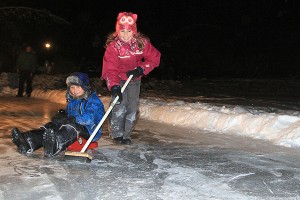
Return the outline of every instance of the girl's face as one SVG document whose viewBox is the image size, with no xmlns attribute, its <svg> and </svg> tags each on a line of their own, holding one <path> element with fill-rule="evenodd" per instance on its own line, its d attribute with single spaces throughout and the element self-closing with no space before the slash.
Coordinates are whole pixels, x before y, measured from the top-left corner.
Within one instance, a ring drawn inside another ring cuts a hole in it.
<svg viewBox="0 0 300 200">
<path fill-rule="evenodd" d="M 120 30 L 118 34 L 119 37 L 122 41 L 127 42 L 131 41 L 132 37 L 133 39 L 134 32 L 130 30 L 126 29 L 122 29 L 124 30 Z"/>
<path fill-rule="evenodd" d="M 73 85 L 71 85 L 70 88 L 70 93 L 74 98 L 79 97 L 83 95 L 85 91 L 84 90 L 81 86 Z"/>
</svg>

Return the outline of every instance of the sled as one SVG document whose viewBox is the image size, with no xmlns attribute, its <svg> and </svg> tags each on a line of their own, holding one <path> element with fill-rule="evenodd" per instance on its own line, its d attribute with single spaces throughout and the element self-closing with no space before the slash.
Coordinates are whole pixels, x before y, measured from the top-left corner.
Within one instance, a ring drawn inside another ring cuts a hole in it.
<svg viewBox="0 0 300 200">
<path fill-rule="evenodd" d="M 82 153 L 81 151 L 84 146 L 87 142 L 87 140 L 80 136 L 79 136 L 77 140 L 67 148 L 64 154 L 65 155 L 64 159 L 69 158 L 69 156 L 71 156 L 73 161 L 73 159 L 74 157 L 82 160 L 83 157 L 85 162 L 89 162 L 92 160 L 93 156 L 90 150 L 94 149 L 98 147 L 98 142 L 92 142 L 88 145 L 86 149 L 87 151 Z M 87 160 L 85 159 L 86 157 L 87 159 Z"/>
<path fill-rule="evenodd" d="M 77 152 L 81 151 L 81 150 L 84 146 L 86 144 L 87 140 L 80 136 L 79 136 L 77 140 L 67 148 L 67 151 L 77 151 Z M 96 142 L 92 142 L 88 145 L 87 149 L 94 149 L 98 147 L 98 143 Z"/>
</svg>

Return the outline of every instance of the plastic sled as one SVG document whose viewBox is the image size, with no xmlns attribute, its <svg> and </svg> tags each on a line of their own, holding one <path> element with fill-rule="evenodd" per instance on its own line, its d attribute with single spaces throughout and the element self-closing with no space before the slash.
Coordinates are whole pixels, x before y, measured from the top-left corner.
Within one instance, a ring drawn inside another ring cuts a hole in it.
<svg viewBox="0 0 300 200">
<path fill-rule="evenodd" d="M 78 152 L 76 151 L 80 152 L 86 143 L 88 141 L 82 137 L 79 136 L 77 140 L 66 149 L 69 151 L 74 151 Z M 87 148 L 88 149 L 94 149 L 98 147 L 98 142 L 91 142 Z"/>
</svg>

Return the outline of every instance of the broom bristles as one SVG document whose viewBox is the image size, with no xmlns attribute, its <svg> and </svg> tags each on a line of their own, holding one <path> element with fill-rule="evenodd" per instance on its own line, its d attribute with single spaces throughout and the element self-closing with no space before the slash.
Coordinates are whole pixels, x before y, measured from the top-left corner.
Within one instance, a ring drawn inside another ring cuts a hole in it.
<svg viewBox="0 0 300 200">
<path fill-rule="evenodd" d="M 84 153 L 71 151 L 66 151 L 64 157 L 65 159 L 72 160 L 77 160 L 87 162 L 91 162 L 92 158 L 93 157 L 89 154 L 85 152 Z"/>
</svg>

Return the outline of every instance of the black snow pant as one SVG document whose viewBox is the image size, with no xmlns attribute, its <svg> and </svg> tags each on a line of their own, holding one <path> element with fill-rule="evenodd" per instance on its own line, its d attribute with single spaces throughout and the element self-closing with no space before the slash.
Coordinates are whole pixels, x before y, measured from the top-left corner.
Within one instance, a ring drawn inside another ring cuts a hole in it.
<svg viewBox="0 0 300 200">
<path fill-rule="evenodd" d="M 112 138 L 122 137 L 125 139 L 129 139 L 136 122 L 139 103 L 139 98 L 141 82 L 142 81 L 139 80 L 135 81 L 131 81 L 126 88 L 122 95 L 123 99 L 121 103 L 115 105 L 110 114 L 108 120 L 110 128 L 110 134 Z M 120 85 L 123 86 L 125 82 L 126 81 L 121 81 Z"/>
<path fill-rule="evenodd" d="M 16 144 L 20 153 L 27 155 L 32 153 L 39 148 L 44 147 L 44 157 L 51 157 L 56 155 L 65 150 L 66 148 L 77 140 L 78 136 L 82 136 L 83 138 L 88 139 L 89 138 L 89 134 L 86 128 L 82 125 L 75 123 L 70 123 L 58 124 L 53 122 L 49 122 L 43 126 L 38 129 L 32 130 L 22 133 L 16 128 L 13 129 L 11 137 L 12 141 Z"/>
<path fill-rule="evenodd" d="M 70 122 L 60 125 L 58 125 L 52 122 L 50 122 L 43 127 L 45 127 L 45 131 L 43 135 L 43 139 L 44 155 L 46 157 L 51 157 L 57 155 L 61 152 L 66 150 L 68 146 L 69 146 L 75 142 L 79 136 L 83 137 L 85 139 L 89 139 L 89 134 L 85 126 L 75 123 Z"/>
</svg>

